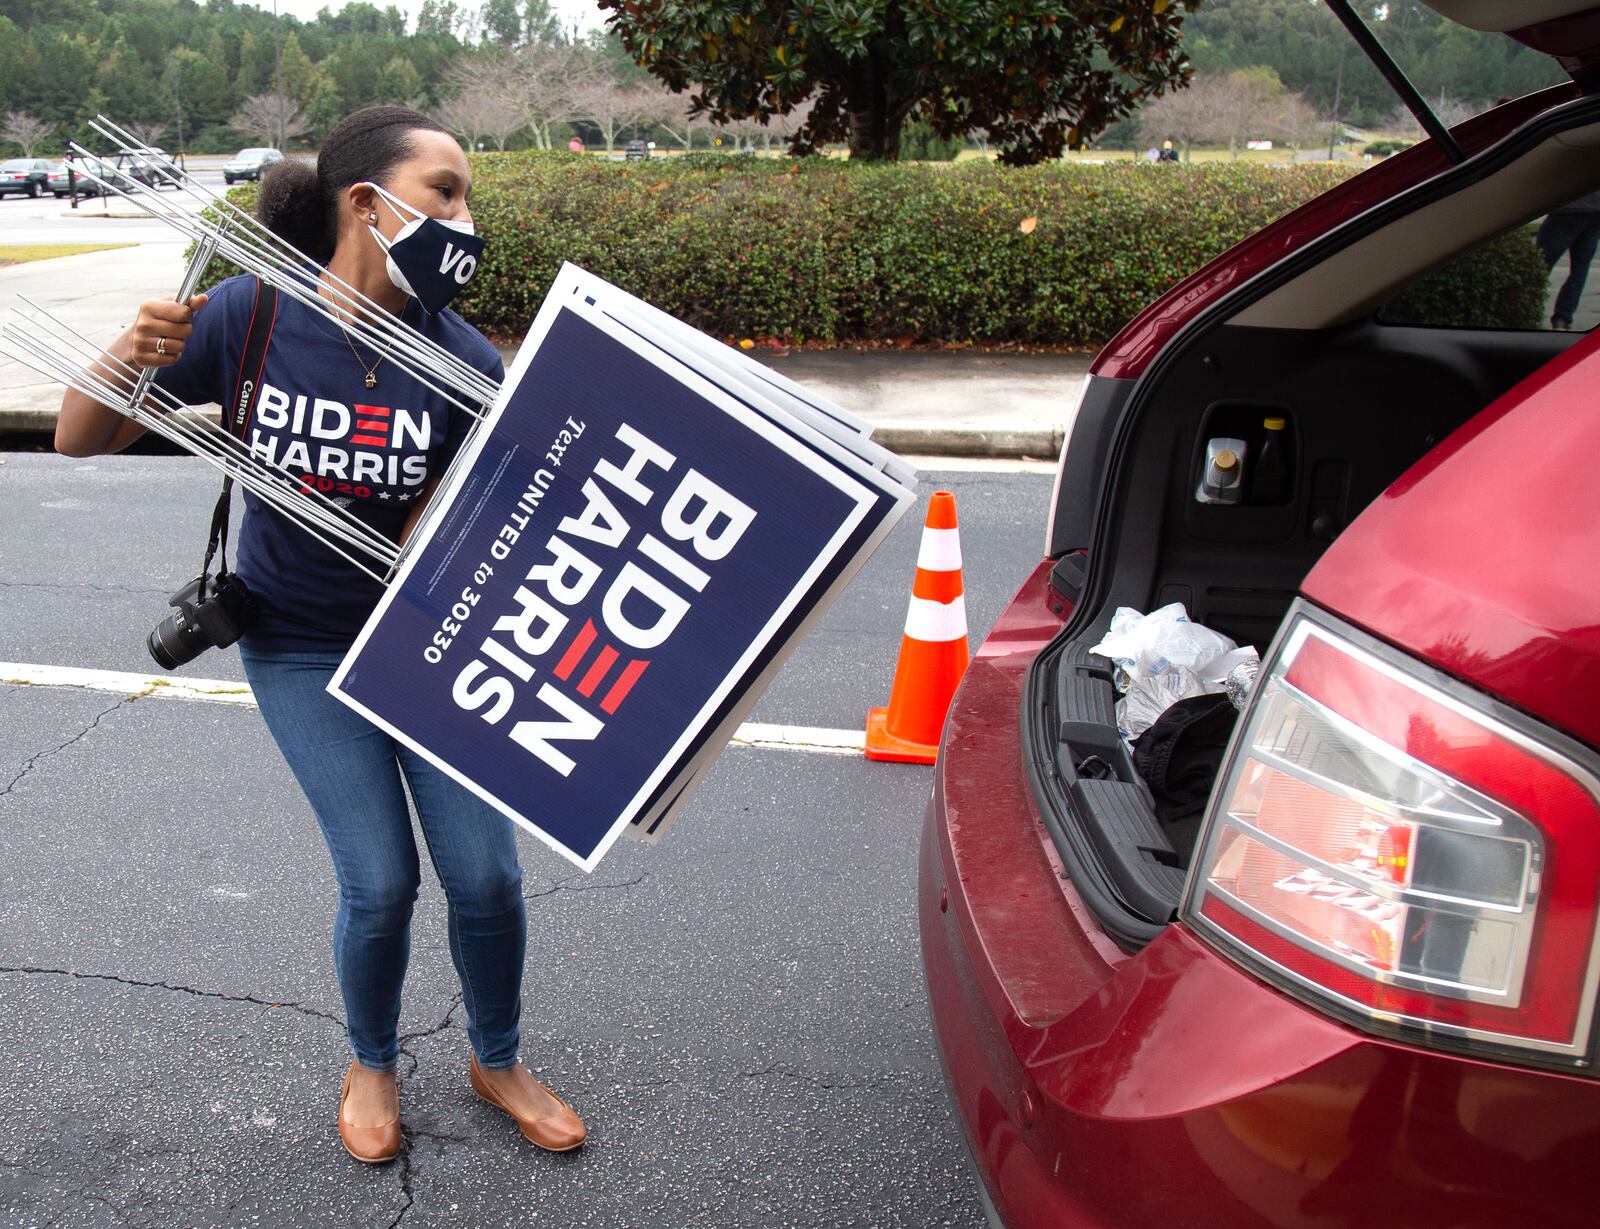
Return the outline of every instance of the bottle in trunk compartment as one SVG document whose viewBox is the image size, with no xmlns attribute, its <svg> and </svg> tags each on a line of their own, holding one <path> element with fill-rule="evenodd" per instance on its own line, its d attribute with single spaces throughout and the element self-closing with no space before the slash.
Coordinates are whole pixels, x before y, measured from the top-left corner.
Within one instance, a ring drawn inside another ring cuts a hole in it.
<svg viewBox="0 0 1600 1229">
<path fill-rule="evenodd" d="M 1249 478 L 1248 503 L 1256 505 L 1281 505 L 1288 501 L 1290 490 L 1289 444 L 1286 418 L 1270 415 L 1262 420 L 1261 440 Z"/>
<path fill-rule="evenodd" d="M 1208 441 L 1205 454 L 1201 480 L 1195 496 L 1200 503 L 1236 505 L 1240 503 L 1244 489 L 1244 460 L 1248 446 L 1245 440 L 1231 437 L 1217 437 Z"/>
</svg>

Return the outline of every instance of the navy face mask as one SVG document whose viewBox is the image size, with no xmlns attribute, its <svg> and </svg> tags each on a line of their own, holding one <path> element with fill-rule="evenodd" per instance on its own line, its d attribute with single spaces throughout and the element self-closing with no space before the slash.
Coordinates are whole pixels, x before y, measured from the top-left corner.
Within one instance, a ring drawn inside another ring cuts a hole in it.
<svg viewBox="0 0 1600 1229">
<path fill-rule="evenodd" d="M 387 272 L 394 285 L 419 302 L 426 311 L 433 315 L 444 310 L 475 274 L 486 241 L 474 233 L 472 223 L 436 219 L 423 214 L 398 199 L 377 184 L 368 183 L 404 222 L 393 241 L 384 237 L 374 225 L 367 228 L 386 253 Z"/>
</svg>

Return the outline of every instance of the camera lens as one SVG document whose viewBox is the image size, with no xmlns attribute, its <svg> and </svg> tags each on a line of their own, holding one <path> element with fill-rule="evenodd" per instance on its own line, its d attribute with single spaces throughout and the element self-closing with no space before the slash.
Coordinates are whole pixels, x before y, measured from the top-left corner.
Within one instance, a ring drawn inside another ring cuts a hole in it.
<svg viewBox="0 0 1600 1229">
<path fill-rule="evenodd" d="M 182 610 L 177 610 L 151 630 L 147 640 L 147 646 L 154 660 L 165 670 L 175 669 L 191 661 L 210 645 L 201 628 L 187 619 Z"/>
</svg>

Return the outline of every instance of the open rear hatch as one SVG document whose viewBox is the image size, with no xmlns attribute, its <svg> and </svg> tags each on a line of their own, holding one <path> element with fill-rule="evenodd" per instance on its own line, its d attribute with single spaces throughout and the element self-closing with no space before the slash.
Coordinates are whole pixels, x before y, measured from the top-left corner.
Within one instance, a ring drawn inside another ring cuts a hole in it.
<svg viewBox="0 0 1600 1229">
<path fill-rule="evenodd" d="M 1024 694 L 1024 757 L 1042 816 L 1078 893 L 1108 932 L 1130 951 L 1152 940 L 1176 915 L 1199 825 L 1198 812 L 1164 823 L 1117 727 L 1111 662 L 1090 653 L 1119 606 L 1148 611 L 1182 601 L 1191 618 L 1265 654 L 1309 569 L 1358 514 L 1436 445 L 1506 390 L 1564 351 L 1580 334 L 1513 328 L 1449 328 L 1407 323 L 1384 305 L 1448 262 L 1520 231 L 1530 220 L 1600 187 L 1600 104 L 1565 88 L 1503 107 L 1504 132 L 1489 113 L 1458 129 L 1464 149 L 1430 176 L 1316 232 L 1297 214 L 1280 222 L 1282 259 L 1201 306 L 1132 380 L 1092 376 L 1063 462 L 1052 529 L 1056 590 L 1075 607 L 1062 634 L 1034 662 Z M 1455 21 L 1576 47 L 1590 27 L 1600 48 L 1600 26 L 1582 4 L 1438 2 L 1431 6 Z M 1230 506 L 1197 498 L 1218 440 L 1241 438 L 1258 447 L 1268 420 L 1278 420 L 1285 479 Z M 1170 320 L 1181 286 L 1145 314 Z M 1091 517 L 1076 541 L 1062 524 Z M 1591 62 L 1581 48 L 1570 53 L 1579 72 Z"/>
</svg>

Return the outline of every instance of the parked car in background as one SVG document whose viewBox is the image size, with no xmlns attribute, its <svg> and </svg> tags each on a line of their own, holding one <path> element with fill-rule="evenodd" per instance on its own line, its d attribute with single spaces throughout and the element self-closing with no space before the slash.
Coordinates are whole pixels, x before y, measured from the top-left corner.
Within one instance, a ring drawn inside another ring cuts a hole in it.
<svg viewBox="0 0 1600 1229">
<path fill-rule="evenodd" d="M 47 187 L 58 200 L 68 195 L 78 177 L 69 175 L 67 163 L 64 161 L 52 167 L 47 176 Z M 79 181 L 76 185 L 80 195 L 86 194 L 82 190 L 88 185 L 87 181 Z"/>
<path fill-rule="evenodd" d="M 230 185 L 240 180 L 259 181 L 265 169 L 284 159 L 282 153 L 274 148 L 260 147 L 243 149 L 223 166 L 223 173 L 226 184 Z"/>
<path fill-rule="evenodd" d="M 36 197 L 46 190 L 51 163 L 44 159 L 17 158 L 0 162 L 0 196 L 13 193 Z"/>
<path fill-rule="evenodd" d="M 1600 583 L 1600 492 L 1590 472 L 1600 445 L 1600 336 L 1543 327 L 1550 310 L 1529 224 L 1600 188 L 1600 98 L 1572 83 L 1507 102 L 1384 160 L 1260 231 L 1169 291 L 1125 327 L 1096 357 L 1062 453 L 1040 560 L 977 652 L 951 707 L 927 811 L 917 887 L 921 945 L 935 1034 L 991 1222 L 1007 1229 L 1391 1226 L 1419 1229 L 1593 1225 L 1593 1159 L 1600 1151 Z M 1149 612 L 1170 603 L 1262 656 L 1259 678 L 1215 741 L 1165 763 L 1131 755 L 1119 732 L 1111 662 L 1093 653 L 1119 607 Z M 1498 31 L 1552 54 L 1580 82 L 1600 72 L 1595 0 L 1427 0 L 1442 17 Z M 1503 289 L 1488 272 L 1500 252 L 1530 267 L 1537 302 L 1519 318 L 1486 325 L 1472 313 Z M 1208 467 L 1224 450 L 1244 471 L 1234 499 L 1208 498 Z M 1421 319 L 1396 306 L 1455 277 L 1458 288 Z M 1277 453 L 1271 483 L 1252 480 L 1255 459 Z"/>
<path fill-rule="evenodd" d="M 631 139 L 626 144 L 624 154 L 625 160 L 649 159 L 652 155 L 652 151 L 649 145 L 642 139 Z"/>
<path fill-rule="evenodd" d="M 135 153 L 122 152 L 117 154 L 111 164 L 116 173 L 119 186 L 127 186 L 130 182 L 149 187 L 175 187 L 162 172 L 160 165 L 150 157 Z M 152 146 L 148 153 L 163 160 L 168 158 L 164 150 Z"/>
<path fill-rule="evenodd" d="M 112 162 L 104 158 L 79 156 L 72 161 L 77 192 L 81 196 L 103 195 L 109 190 L 91 179 L 91 175 L 109 184 L 114 188 L 129 190 L 138 185 L 131 178 L 117 171 Z M 50 181 L 52 189 L 60 194 L 68 189 L 64 163 L 52 171 Z"/>
</svg>

